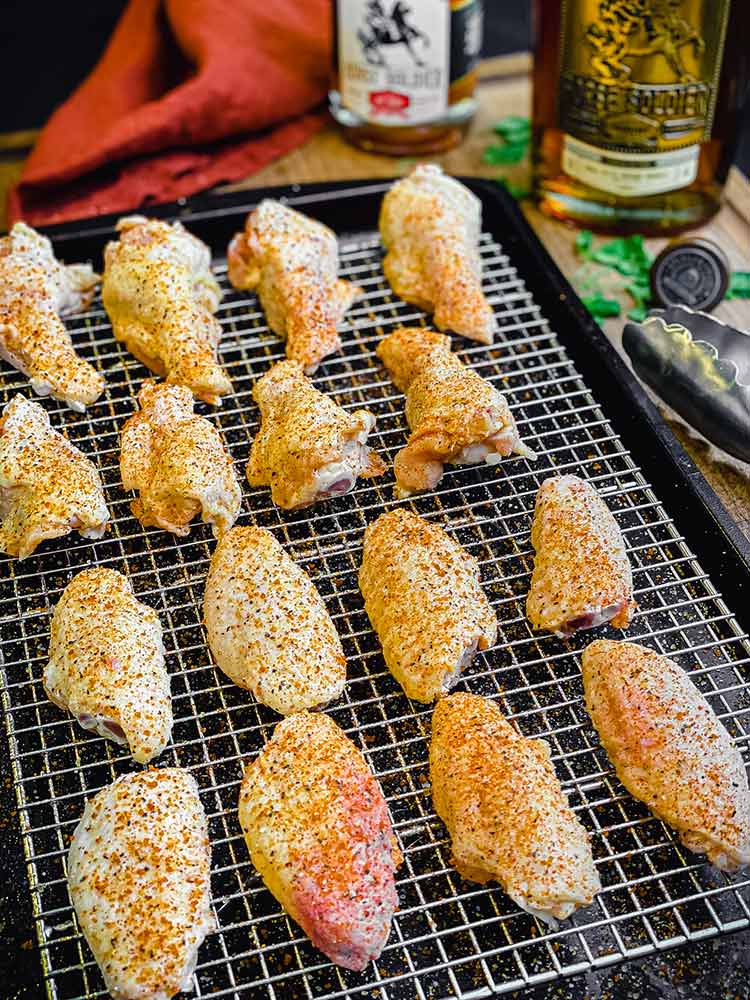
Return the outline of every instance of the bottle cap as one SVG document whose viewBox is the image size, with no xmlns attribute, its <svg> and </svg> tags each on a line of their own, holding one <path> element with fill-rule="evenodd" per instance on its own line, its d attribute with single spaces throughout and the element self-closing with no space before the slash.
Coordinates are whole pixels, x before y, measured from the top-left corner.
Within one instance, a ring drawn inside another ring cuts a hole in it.
<svg viewBox="0 0 750 1000">
<path fill-rule="evenodd" d="M 650 272 L 650 283 L 653 296 L 657 303 L 664 306 L 684 305 L 694 310 L 710 311 L 721 301 L 725 294 L 729 283 L 730 267 L 726 254 L 716 243 L 703 237 L 686 237 L 669 243 L 655 259 Z"/>
</svg>

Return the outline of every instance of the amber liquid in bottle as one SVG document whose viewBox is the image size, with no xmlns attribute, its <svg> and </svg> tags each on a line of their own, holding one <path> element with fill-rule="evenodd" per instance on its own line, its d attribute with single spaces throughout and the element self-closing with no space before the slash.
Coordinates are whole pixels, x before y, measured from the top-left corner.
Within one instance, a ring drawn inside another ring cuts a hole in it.
<svg viewBox="0 0 750 1000">
<path fill-rule="evenodd" d="M 475 91 L 482 32 L 482 0 L 333 0 L 334 20 L 333 67 L 328 107 L 350 142 L 364 150 L 398 156 L 421 155 L 445 151 L 460 143 L 476 111 Z"/>
<path fill-rule="evenodd" d="M 661 234 L 681 231 L 703 223 L 718 209 L 721 193 L 734 153 L 748 91 L 750 64 L 750 0 L 535 0 L 536 42 L 533 75 L 534 184 L 539 206 L 548 215 L 606 232 Z"/>
</svg>

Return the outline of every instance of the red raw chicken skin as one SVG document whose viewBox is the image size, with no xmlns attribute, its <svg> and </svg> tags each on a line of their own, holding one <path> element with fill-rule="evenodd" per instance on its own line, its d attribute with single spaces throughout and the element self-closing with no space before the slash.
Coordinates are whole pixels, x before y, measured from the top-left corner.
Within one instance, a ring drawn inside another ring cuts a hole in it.
<svg viewBox="0 0 750 1000">
<path fill-rule="evenodd" d="M 312 941 L 334 964 L 359 972 L 380 955 L 387 939 L 398 900 L 394 874 L 402 859 L 392 827 L 384 794 L 362 754 L 330 717 L 322 713 L 301 712 L 289 716 L 276 726 L 272 738 L 255 758 L 246 765 L 239 798 L 239 818 L 252 862 L 271 892 Z"/>
<path fill-rule="evenodd" d="M 322 114 L 308 114 L 326 95 L 330 60 L 330 3 L 326 0 L 278 0 L 268 7 L 253 0 L 131 0 L 96 68 L 72 96 L 51 117 L 26 164 L 20 183 L 10 194 L 7 212 L 11 221 L 21 218 L 36 224 L 58 222 L 82 216 L 129 209 L 148 202 L 173 200 L 223 181 L 245 177 L 301 143 L 323 125 Z"/>
<path fill-rule="evenodd" d="M 391 915 L 399 903 L 393 879 L 393 851 L 391 825 L 387 806 L 373 777 L 349 768 L 349 774 L 341 778 L 342 802 L 348 823 L 330 830 L 328 839 L 320 843 L 320 849 L 301 856 L 298 863 L 301 874 L 295 885 L 294 902 L 298 921 L 315 946 L 340 966 L 360 972 L 381 952 L 390 932 Z"/>
</svg>

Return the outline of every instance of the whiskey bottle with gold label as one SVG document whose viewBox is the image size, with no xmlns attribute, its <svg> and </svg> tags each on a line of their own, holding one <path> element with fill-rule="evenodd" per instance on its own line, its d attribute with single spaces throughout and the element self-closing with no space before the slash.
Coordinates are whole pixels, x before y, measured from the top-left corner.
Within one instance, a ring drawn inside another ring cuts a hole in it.
<svg viewBox="0 0 750 1000">
<path fill-rule="evenodd" d="M 442 151 L 458 144 L 475 111 L 476 68 L 481 47 L 483 0 L 334 0 L 334 61 L 329 108 L 351 142 L 367 150 L 396 155 L 424 154 Z"/>
<path fill-rule="evenodd" d="M 541 209 L 547 214 L 604 231 L 658 233 L 674 232 L 700 224 L 716 211 L 733 155 L 748 94 L 750 62 L 750 0 L 537 0 L 533 111 L 535 188 Z"/>
</svg>

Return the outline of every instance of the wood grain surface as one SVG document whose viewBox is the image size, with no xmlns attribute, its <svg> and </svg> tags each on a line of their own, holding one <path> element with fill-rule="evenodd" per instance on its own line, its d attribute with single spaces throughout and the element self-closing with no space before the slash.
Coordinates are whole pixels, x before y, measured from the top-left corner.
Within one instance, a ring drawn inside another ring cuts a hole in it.
<svg viewBox="0 0 750 1000">
<path fill-rule="evenodd" d="M 528 186 L 529 161 L 501 170 L 483 163 L 482 154 L 493 138 L 492 125 L 507 114 L 529 115 L 531 94 L 530 78 L 531 56 L 526 52 L 485 61 L 481 67 L 479 88 L 480 110 L 467 138 L 459 148 L 429 159 L 440 163 L 449 173 L 497 179 L 501 176 L 518 185 Z M 408 158 L 397 159 L 363 152 L 350 146 L 332 123 L 305 144 L 245 180 L 216 189 L 226 191 L 298 183 L 397 176 L 407 172 L 415 161 Z M 740 463 L 730 464 L 674 423 L 675 433 L 744 532 L 750 538 L 750 467 Z M 733 167 L 721 212 L 700 231 L 722 245 L 735 269 L 750 270 L 750 183 Z M 576 283 L 581 262 L 574 252 L 575 229 L 544 216 L 529 202 L 522 203 L 527 218 L 565 274 Z M 26 153 L 36 133 L 26 132 L 0 136 L 0 202 L 4 207 L 6 190 L 17 179 Z M 713 313 L 718 319 L 750 331 L 750 300 L 723 301 Z M 623 319 L 608 319 L 602 328 L 619 349 Z M 647 244 L 655 253 L 666 243 L 664 239 L 648 239 Z M 623 292 L 619 294 L 625 308 L 631 304 Z"/>
</svg>

